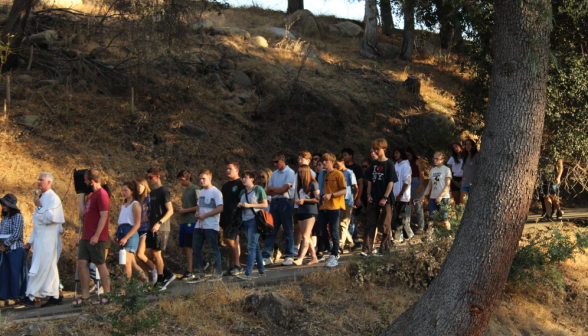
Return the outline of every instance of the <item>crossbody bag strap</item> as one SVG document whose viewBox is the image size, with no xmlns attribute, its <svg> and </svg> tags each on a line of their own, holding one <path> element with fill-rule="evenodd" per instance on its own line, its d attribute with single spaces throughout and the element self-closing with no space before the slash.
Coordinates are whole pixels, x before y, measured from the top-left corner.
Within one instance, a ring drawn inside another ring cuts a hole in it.
<svg viewBox="0 0 588 336">
<path fill-rule="evenodd" d="M 246 199 L 247 203 L 249 203 L 248 197 L 248 193 L 246 189 L 243 191 L 245 191 Z M 253 213 L 255 217 L 256 213 L 253 209 L 254 208 L 249 208 Z M 256 188 L 255 188 L 251 191 L 254 192 L 255 192 Z"/>
</svg>

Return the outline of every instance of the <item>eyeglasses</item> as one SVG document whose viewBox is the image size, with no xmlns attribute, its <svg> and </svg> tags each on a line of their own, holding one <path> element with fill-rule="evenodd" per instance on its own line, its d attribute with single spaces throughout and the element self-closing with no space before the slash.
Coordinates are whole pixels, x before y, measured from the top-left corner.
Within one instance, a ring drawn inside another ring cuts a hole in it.
<svg viewBox="0 0 588 336">
<path fill-rule="evenodd" d="M 313 161 L 317 161 L 321 158 L 313 158 Z"/>
<path fill-rule="evenodd" d="M 370 166 L 362 166 L 363 169 L 366 169 Z"/>
<path fill-rule="evenodd" d="M 149 180 L 153 179 L 155 177 L 160 177 L 157 175 L 148 175 L 147 178 Z"/>
<path fill-rule="evenodd" d="M 275 164 L 279 163 L 279 160 L 273 160 L 274 165 Z"/>
</svg>

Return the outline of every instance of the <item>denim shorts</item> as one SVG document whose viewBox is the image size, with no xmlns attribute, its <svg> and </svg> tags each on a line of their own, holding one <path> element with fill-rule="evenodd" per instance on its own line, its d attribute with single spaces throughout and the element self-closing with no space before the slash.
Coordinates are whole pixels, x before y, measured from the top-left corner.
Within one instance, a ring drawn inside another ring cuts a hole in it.
<svg viewBox="0 0 588 336">
<path fill-rule="evenodd" d="M 471 188 L 472 187 L 463 187 L 462 185 L 461 190 L 465 191 L 469 193 Z"/>
<path fill-rule="evenodd" d="M 124 247 L 120 247 L 121 249 L 123 248 L 127 251 L 135 254 L 138 248 L 139 240 L 139 236 L 137 232 L 135 232 L 127 241 L 127 242 Z M 119 241 L 126 236 L 128 232 L 132 230 L 133 227 L 129 224 L 120 224 L 118 227 L 116 236 Z"/>
<path fill-rule="evenodd" d="M 435 203 L 435 199 L 431 198 L 430 200 L 429 198 L 429 215 L 430 219 L 428 220 L 436 220 L 432 217 L 434 217 L 434 212 L 438 210 L 439 214 L 443 217 L 443 220 L 448 220 L 448 216 L 447 207 L 449 205 L 450 199 L 448 198 L 443 198 L 440 203 Z M 445 210 L 441 209 L 442 206 Z"/>
<path fill-rule="evenodd" d="M 542 194 L 543 196 L 552 195 L 556 195 L 559 185 L 551 182 L 547 183 L 544 182 L 542 185 Z"/>
</svg>

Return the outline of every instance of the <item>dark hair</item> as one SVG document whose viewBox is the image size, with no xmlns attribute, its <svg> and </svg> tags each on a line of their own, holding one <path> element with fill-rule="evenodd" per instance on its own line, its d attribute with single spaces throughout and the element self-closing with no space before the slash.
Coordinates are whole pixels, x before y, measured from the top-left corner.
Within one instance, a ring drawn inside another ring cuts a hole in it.
<svg viewBox="0 0 588 336">
<path fill-rule="evenodd" d="M 135 180 L 131 180 L 123 183 L 123 186 L 125 186 L 131 191 L 132 199 L 135 201 L 139 201 L 141 197 L 141 196 L 138 189 L 138 185 L 136 181 Z"/>
<path fill-rule="evenodd" d="M 86 171 L 86 175 L 88 179 L 88 180 L 92 181 L 92 180 L 96 182 L 100 182 L 101 176 L 101 174 L 99 170 L 95 168 L 91 168 Z"/>
<path fill-rule="evenodd" d="M 364 163 L 363 162 L 369 163 L 367 164 L 370 165 L 372 161 L 371 160 L 366 158 L 367 159 L 365 159 L 360 162 Z"/>
<path fill-rule="evenodd" d="M 462 147 L 462 153 L 463 151 L 463 147 L 458 143 L 456 142 L 452 144 L 451 149 L 452 153 L 451 155 L 453 158 L 456 164 L 459 164 L 460 162 L 459 157 L 459 153 L 457 153 L 454 149 L 454 145 L 458 145 L 461 149 Z"/>
<path fill-rule="evenodd" d="M 180 170 L 177 175 L 176 178 L 179 179 L 183 177 L 184 178 L 190 181 L 192 181 L 192 175 L 190 171 L 186 170 Z"/>
<path fill-rule="evenodd" d="M 407 146 L 404 151 L 405 151 L 406 156 L 409 152 L 412 156 L 414 161 L 418 160 L 419 158 L 410 146 Z"/>
<path fill-rule="evenodd" d="M 229 162 L 228 161 L 227 166 L 232 164 L 236 170 L 240 170 L 240 164 L 238 162 L 232 161 L 234 162 Z"/>
<path fill-rule="evenodd" d="M 8 212 L 5 212 L 3 209 L 1 212 L 1 216 L 3 217 L 7 217 L 5 216 L 11 217 L 17 214 L 20 214 L 21 212 L 22 211 L 9 207 L 8 208 Z"/>
<path fill-rule="evenodd" d="M 317 156 L 320 157 L 318 158 L 322 157 L 322 154 L 318 153 L 316 153 L 312 154 L 313 159 L 316 155 Z"/>
<path fill-rule="evenodd" d="M 398 147 L 399 148 L 395 148 L 393 153 L 395 153 L 397 151 L 400 153 L 401 157 L 401 159 L 402 161 L 407 160 L 407 155 L 405 149 Z"/>
<path fill-rule="evenodd" d="M 252 179 L 255 179 L 257 177 L 256 173 L 250 170 L 246 170 L 243 174 L 243 176 L 247 176 Z M 267 182 L 269 182 L 268 180 Z"/>
<path fill-rule="evenodd" d="M 164 171 L 159 167 L 155 166 L 147 170 L 147 173 L 152 175 L 156 175 L 160 177 L 162 180 L 165 175 Z"/>
<path fill-rule="evenodd" d="M 472 139 L 469 138 L 465 140 L 466 145 L 468 141 L 470 141 L 472 146 L 471 153 L 473 158 L 478 152 L 477 147 L 477 145 L 473 139 Z M 466 149 L 466 154 L 464 158 L 464 165 L 467 160 L 470 154 Z"/>
<path fill-rule="evenodd" d="M 285 160 L 285 156 L 284 152 L 280 151 L 278 151 L 273 154 L 272 159 L 283 160 Z"/>
<path fill-rule="evenodd" d="M 113 197 L 112 196 L 112 192 L 111 194 L 110 188 L 108 184 L 101 184 L 102 189 L 104 189 L 107 193 L 109 198 Z"/>
<path fill-rule="evenodd" d="M 354 152 L 353 149 L 349 148 L 345 148 L 341 150 L 341 154 L 345 153 L 349 154 L 352 158 L 354 156 Z"/>
<path fill-rule="evenodd" d="M 337 161 L 342 162 L 340 161 L 344 161 L 343 155 L 339 155 L 338 157 L 337 155 Z"/>
</svg>

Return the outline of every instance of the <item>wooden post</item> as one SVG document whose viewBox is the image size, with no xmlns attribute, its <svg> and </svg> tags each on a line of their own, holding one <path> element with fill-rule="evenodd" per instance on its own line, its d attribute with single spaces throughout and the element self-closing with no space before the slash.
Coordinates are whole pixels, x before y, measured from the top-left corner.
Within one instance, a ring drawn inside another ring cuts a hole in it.
<svg viewBox="0 0 588 336">
<path fill-rule="evenodd" d="M 30 50 L 30 55 L 29 62 L 27 67 L 27 71 L 31 71 L 30 70 L 32 66 L 33 58 L 33 53 L 34 49 L 33 45 L 31 45 Z"/>
<path fill-rule="evenodd" d="M 10 94 L 10 75 L 7 75 L 6 82 L 6 100 L 9 105 L 11 101 Z"/>
<path fill-rule="evenodd" d="M 134 88 L 131 88 L 131 112 L 134 113 Z"/>
</svg>

